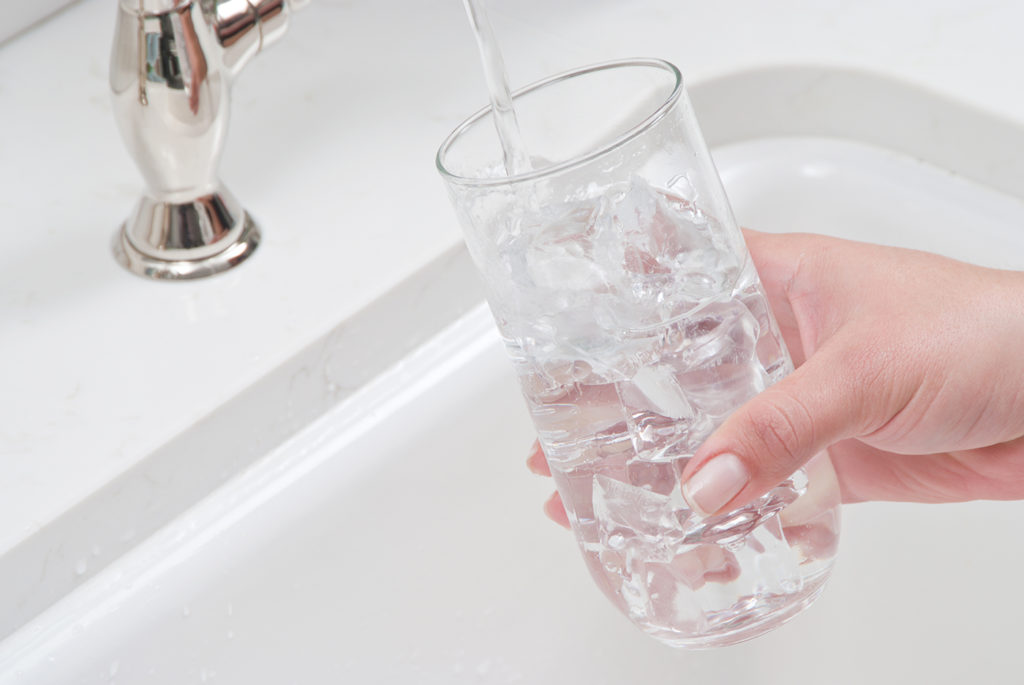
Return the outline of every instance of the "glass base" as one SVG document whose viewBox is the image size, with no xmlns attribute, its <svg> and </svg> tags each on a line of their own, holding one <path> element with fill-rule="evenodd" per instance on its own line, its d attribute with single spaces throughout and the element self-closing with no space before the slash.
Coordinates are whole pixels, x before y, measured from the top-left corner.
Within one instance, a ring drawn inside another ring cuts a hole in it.
<svg viewBox="0 0 1024 685">
<path fill-rule="evenodd" d="M 821 593 L 831 573 L 832 564 L 815 577 L 806 580 L 802 591 L 798 593 L 768 597 L 751 598 L 752 603 L 756 600 L 755 607 L 735 607 L 728 612 L 732 615 L 709 616 L 713 625 L 704 635 L 691 635 L 682 636 L 671 631 L 662 630 L 648 631 L 650 635 L 661 642 L 675 648 L 694 650 L 731 646 L 754 638 L 769 632 L 793 619 L 813 603 Z"/>
</svg>

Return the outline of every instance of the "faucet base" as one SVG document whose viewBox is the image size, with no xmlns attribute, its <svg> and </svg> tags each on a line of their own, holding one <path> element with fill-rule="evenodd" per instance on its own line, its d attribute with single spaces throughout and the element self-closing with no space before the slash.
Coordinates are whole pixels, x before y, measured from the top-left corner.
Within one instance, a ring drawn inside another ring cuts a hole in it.
<svg viewBox="0 0 1024 685">
<path fill-rule="evenodd" d="M 130 218 L 124 223 L 114 238 L 113 249 L 115 259 L 128 270 L 140 276 L 162 280 L 184 280 L 204 277 L 227 270 L 247 259 L 259 245 L 261 234 L 258 225 L 229 193 L 224 188 L 186 203 L 174 203 L 143 197 Z"/>
</svg>

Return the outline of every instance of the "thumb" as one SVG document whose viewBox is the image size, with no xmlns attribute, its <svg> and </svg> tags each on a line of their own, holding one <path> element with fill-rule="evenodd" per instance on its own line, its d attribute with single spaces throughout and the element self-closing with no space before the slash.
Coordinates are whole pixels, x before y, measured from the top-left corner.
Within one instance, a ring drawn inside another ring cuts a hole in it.
<svg viewBox="0 0 1024 685">
<path fill-rule="evenodd" d="M 864 385 L 851 374 L 850 359 L 839 346 L 825 346 L 794 372 L 741 406 L 703 443 L 682 473 L 683 495 L 692 508 L 702 514 L 708 515 L 741 507 L 771 489 L 824 449 L 840 440 L 866 434 L 869 418 Z"/>
</svg>

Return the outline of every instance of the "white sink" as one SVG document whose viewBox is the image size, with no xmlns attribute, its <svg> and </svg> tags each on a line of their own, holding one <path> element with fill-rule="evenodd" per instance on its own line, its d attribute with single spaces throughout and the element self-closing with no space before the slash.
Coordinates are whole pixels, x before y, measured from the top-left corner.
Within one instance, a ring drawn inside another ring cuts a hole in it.
<svg viewBox="0 0 1024 685">
<path fill-rule="evenodd" d="M 933 505 L 865 504 L 846 508 L 840 558 L 833 579 L 816 605 L 784 628 L 741 646 L 710 652 L 676 652 L 645 637 L 617 614 L 592 584 L 569 534 L 544 519 L 540 508 L 551 483 L 527 473 L 523 463 L 532 438 L 530 423 L 486 311 L 480 307 L 433 340 L 0 643 L 0 683 L 443 683 L 626 683 L 639 682 L 812 683 L 1005 682 L 1017 679 L 1020 600 L 1016 592 L 1024 551 L 1019 543 L 1024 503 Z M 884 147 L 797 134 L 844 134 L 817 126 L 738 133 L 711 121 L 742 85 L 759 76 L 712 84 L 694 95 L 712 142 L 721 143 L 714 153 L 741 224 L 768 230 L 814 231 L 874 241 L 920 247 L 995 266 L 1024 268 L 1024 202 L 949 172 L 950 168 L 986 181 L 982 144 L 944 152 L 948 169 L 929 165 Z M 906 99 L 937 113 L 932 135 L 942 136 L 942 126 L 996 126 L 922 93 Z M 864 95 L 832 84 L 816 106 L 812 93 L 799 103 L 802 116 L 816 110 L 824 122 L 840 98 Z M 903 151 L 927 158 L 928 139 L 905 137 Z M 1024 132 L 1017 131 L 1003 146 L 1020 151 Z M 851 128 L 846 136 L 879 143 Z"/>
<path fill-rule="evenodd" d="M 0 44 L 4 41 L 64 6 L 75 0 L 35 0 L 28 2 L 21 0 L 0 0 L 0 16 L 4 17 L 0 25 Z"/>
</svg>

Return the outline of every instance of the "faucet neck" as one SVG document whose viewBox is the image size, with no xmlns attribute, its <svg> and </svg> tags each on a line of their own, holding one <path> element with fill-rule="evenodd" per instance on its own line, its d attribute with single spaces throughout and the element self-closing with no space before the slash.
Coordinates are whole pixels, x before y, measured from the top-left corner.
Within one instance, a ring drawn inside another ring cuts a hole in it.
<svg viewBox="0 0 1024 685">
<path fill-rule="evenodd" d="M 141 20 L 164 18 L 174 15 L 192 17 L 192 25 L 198 29 L 200 24 L 206 25 L 205 33 L 212 38 L 220 52 L 220 61 L 230 74 L 237 74 L 252 57 L 285 33 L 288 23 L 288 13 L 291 3 L 286 0 L 118 0 L 122 11 L 127 16 L 137 17 Z"/>
<path fill-rule="evenodd" d="M 127 11 L 151 15 L 161 14 L 185 7 L 191 4 L 193 0 L 119 0 L 122 8 Z"/>
</svg>

